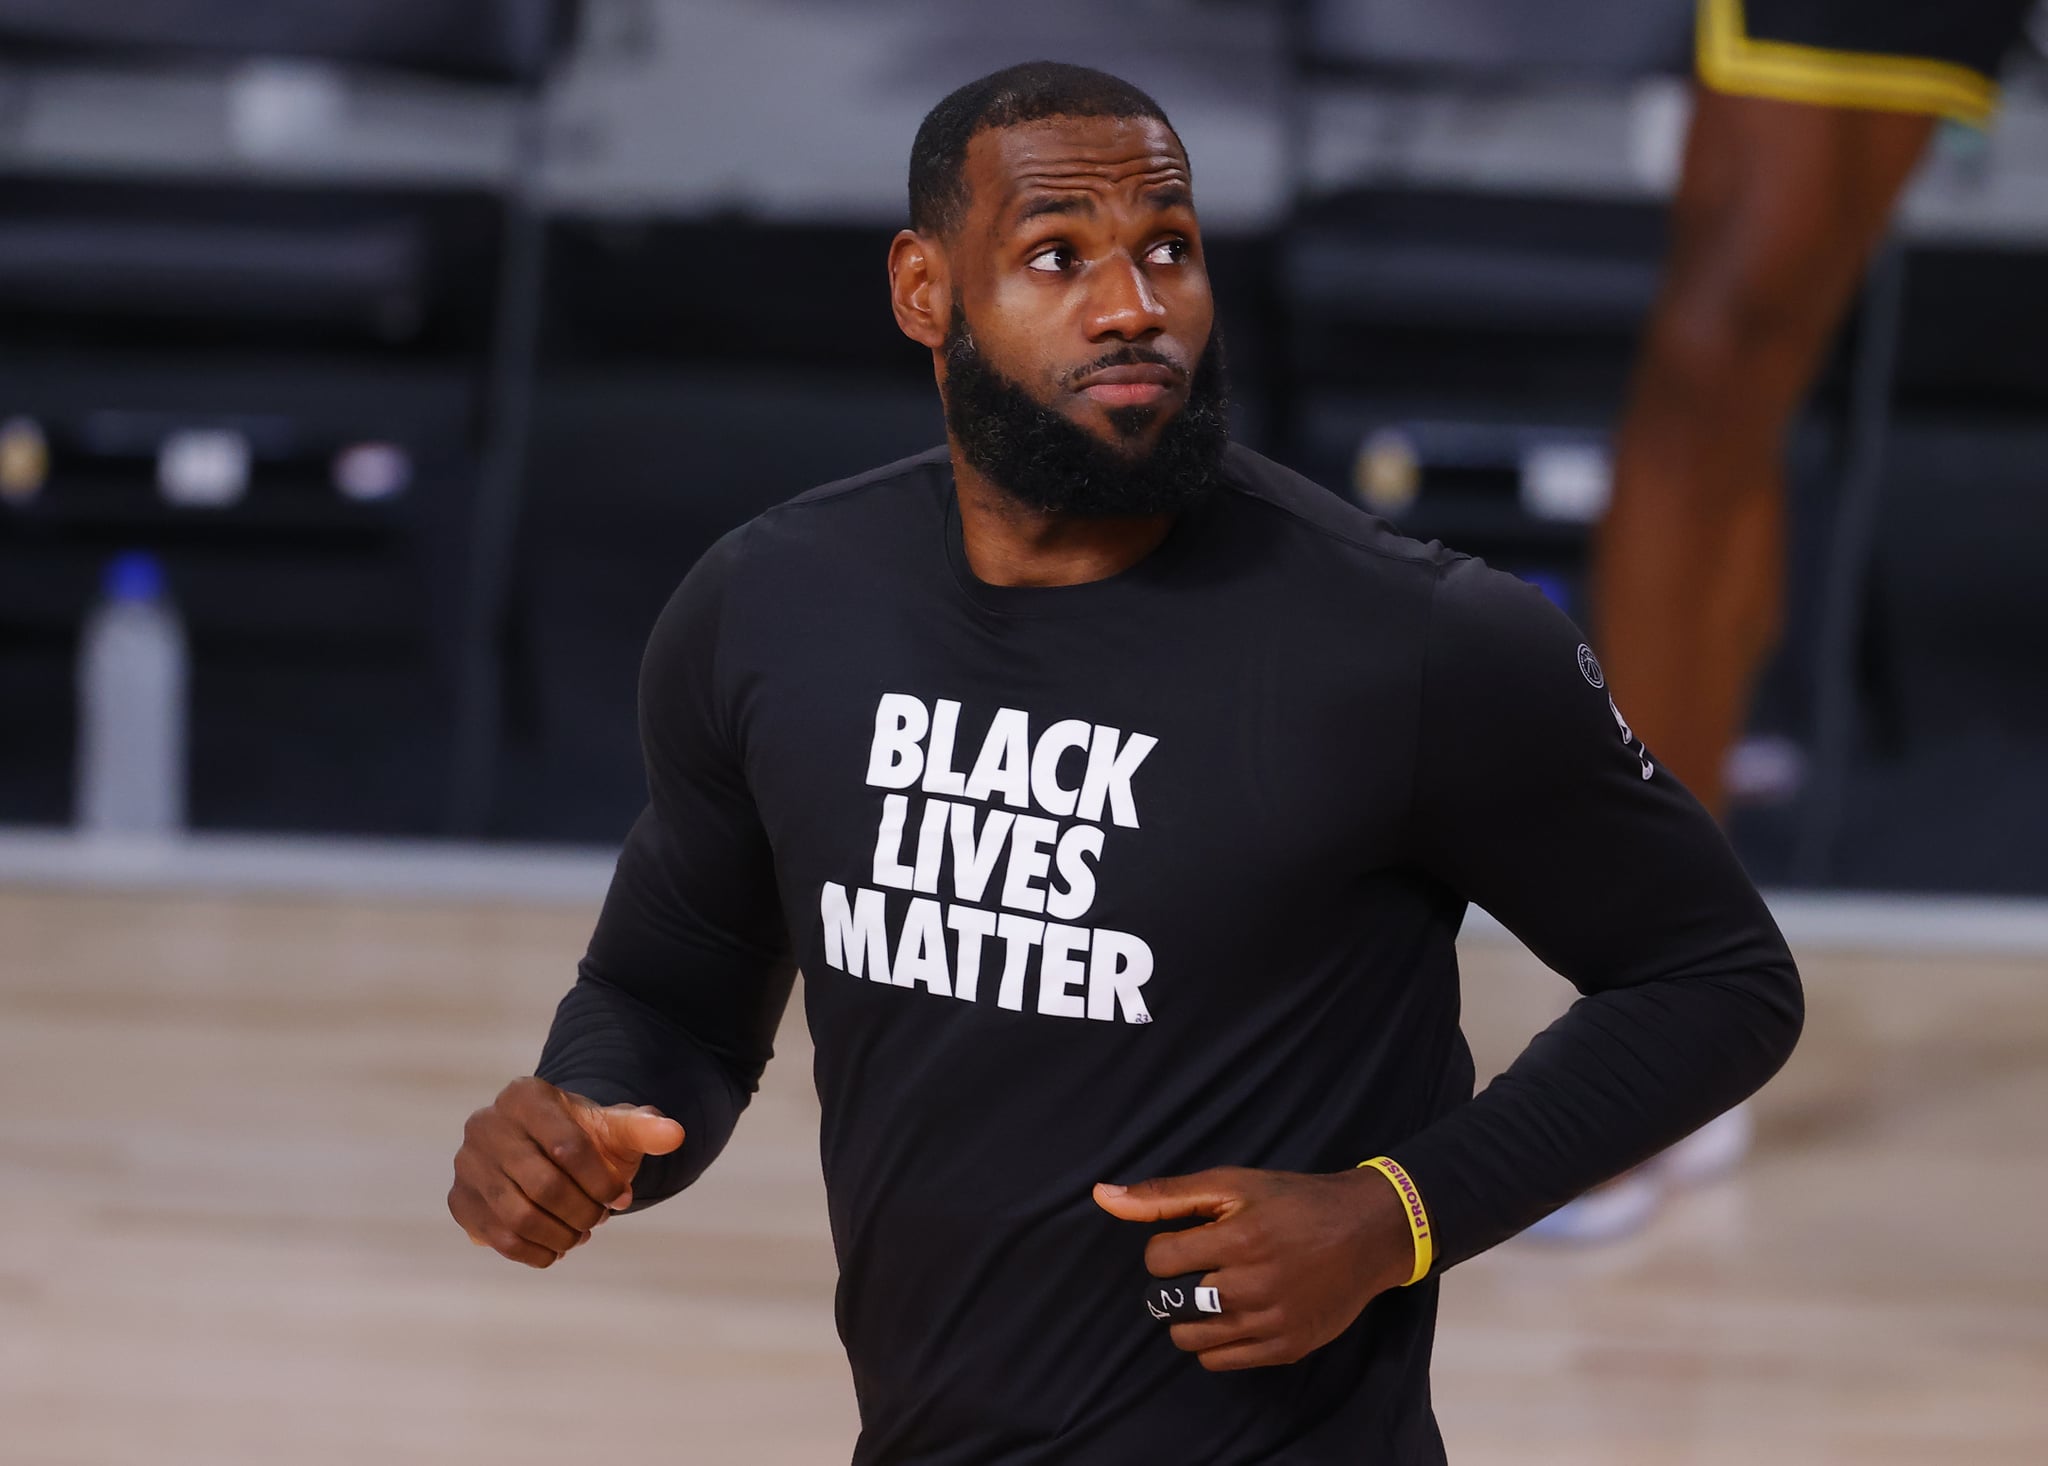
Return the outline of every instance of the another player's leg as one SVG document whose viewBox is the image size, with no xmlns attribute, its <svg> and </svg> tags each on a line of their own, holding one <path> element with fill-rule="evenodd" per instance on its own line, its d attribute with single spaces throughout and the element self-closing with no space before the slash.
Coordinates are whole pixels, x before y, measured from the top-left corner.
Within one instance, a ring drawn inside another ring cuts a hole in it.
<svg viewBox="0 0 2048 1466">
<path fill-rule="evenodd" d="M 1703 87 L 1699 94 L 1673 214 L 1673 245 L 1617 442 L 1615 500 L 1596 547 L 1594 585 L 1601 657 L 1622 706 L 1649 746 L 1717 815 L 1723 813 L 1722 762 L 1740 732 L 1755 675 L 1776 641 L 1782 597 L 1785 435 L 1933 126 L 1926 116 L 1845 109 L 1722 94 Z"/>
<path fill-rule="evenodd" d="M 1610 684 L 1649 748 L 1719 817 L 1725 816 L 1723 765 L 1743 726 L 1755 678 L 1778 639 L 1783 598 L 1785 513 L 1783 450 L 1787 432 L 1931 130 L 1932 118 L 1735 96 L 1700 89 L 1672 219 L 1673 245 L 1617 442 L 1615 499 L 1596 546 L 1594 583 L 1600 650 Z M 1535 1235 L 1583 1243 L 1627 1235 L 1648 1220 L 1667 1184 L 1707 1179 L 1733 1166 L 1748 1146 L 1751 1118 L 1738 1107 L 1655 1161 L 1573 1203 L 1534 1229 Z"/>
</svg>

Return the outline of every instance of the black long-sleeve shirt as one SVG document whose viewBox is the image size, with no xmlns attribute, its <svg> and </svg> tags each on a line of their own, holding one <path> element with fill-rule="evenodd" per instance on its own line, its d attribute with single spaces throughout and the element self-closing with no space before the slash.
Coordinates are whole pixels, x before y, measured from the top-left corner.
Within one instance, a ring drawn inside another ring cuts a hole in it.
<svg viewBox="0 0 2048 1466">
<path fill-rule="evenodd" d="M 841 1277 L 836 1311 L 861 1406 L 858 1466 L 1116 1466 L 1441 1460 L 1428 1383 L 1436 1278 L 1380 1296 L 1340 1338 L 1291 1367 L 1209 1375 L 1140 1306 L 1146 1231 L 1100 1212 L 1090 1186 L 1234 1165 L 1329 1173 L 1385 1152 L 1407 1167 L 1431 1215 L 1440 1273 L 1672 1141 L 1760 1086 L 1789 1053 L 1802 1019 L 1799 985 L 1784 941 L 1711 820 L 1632 736 L 1576 628 L 1529 586 L 1460 555 L 1410 541 L 1273 463 L 1233 448 L 1226 492 L 1180 518 L 1160 548 L 1112 579 L 1061 588 L 990 587 L 969 568 L 943 450 L 803 495 L 725 537 L 689 575 L 654 629 L 643 668 L 641 725 L 652 801 L 630 835 L 578 981 L 561 1005 L 538 1073 L 601 1102 L 651 1102 L 686 1125 L 683 1150 L 645 1165 L 635 1191 L 654 1200 L 687 1186 L 722 1149 L 763 1068 L 795 967 L 802 967 L 822 1113 L 822 1158 Z M 1585 995 L 1475 1100 L 1453 941 L 1468 901 L 1489 909 Z"/>
</svg>

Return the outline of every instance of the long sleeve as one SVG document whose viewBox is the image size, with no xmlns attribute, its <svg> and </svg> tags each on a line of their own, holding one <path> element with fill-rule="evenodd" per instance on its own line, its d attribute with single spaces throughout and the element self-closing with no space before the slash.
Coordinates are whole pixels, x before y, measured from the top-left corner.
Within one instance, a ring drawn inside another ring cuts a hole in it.
<svg viewBox="0 0 2048 1466">
<path fill-rule="evenodd" d="M 1646 1159 L 1760 1088 L 1790 1054 L 1803 1020 L 1802 994 L 1791 956 L 1769 913 L 1711 818 L 1634 738 L 1576 628 L 1533 589 L 1472 560 L 1446 565 L 1434 589 L 1410 837 L 1417 862 L 1458 895 L 1487 909 L 1583 995 L 1483 1092 L 1412 1138 L 1398 1152 L 1429 1208 L 1442 1266 L 1492 1247 L 1590 1187 Z"/>
<path fill-rule="evenodd" d="M 737 532 L 706 553 L 671 599 L 650 637 L 641 672 L 639 725 L 651 801 L 629 834 L 576 982 L 559 1006 L 536 1073 L 552 1084 L 603 1103 L 650 1103 L 682 1123 L 687 1139 L 672 1156 L 647 1158 L 635 1183 L 636 1208 L 670 1196 L 695 1180 L 724 1147 L 768 1060 L 795 971 L 776 891 L 771 851 L 745 780 L 735 729 L 719 682 L 721 633 L 728 582 L 737 553 Z"/>
</svg>

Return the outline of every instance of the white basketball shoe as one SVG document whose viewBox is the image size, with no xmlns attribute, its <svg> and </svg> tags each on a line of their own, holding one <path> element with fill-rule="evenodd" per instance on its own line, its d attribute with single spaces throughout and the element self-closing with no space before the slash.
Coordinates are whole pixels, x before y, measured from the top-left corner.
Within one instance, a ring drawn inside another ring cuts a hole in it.
<svg viewBox="0 0 2048 1466">
<path fill-rule="evenodd" d="M 1543 1241 L 1572 1244 L 1596 1244 L 1630 1237 L 1647 1225 L 1671 1190 L 1706 1184 L 1730 1174 L 1751 1149 L 1755 1123 L 1747 1102 L 1727 1111 L 1639 1167 L 1588 1192 L 1533 1225 L 1523 1235 Z"/>
</svg>

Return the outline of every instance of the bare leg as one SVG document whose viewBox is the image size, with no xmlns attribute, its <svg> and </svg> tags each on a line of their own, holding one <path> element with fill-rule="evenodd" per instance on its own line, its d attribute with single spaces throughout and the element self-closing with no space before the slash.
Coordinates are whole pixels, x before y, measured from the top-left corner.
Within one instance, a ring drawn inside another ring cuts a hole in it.
<svg viewBox="0 0 2048 1466">
<path fill-rule="evenodd" d="M 1616 697 L 1647 744 L 1717 818 L 1726 814 L 1721 765 L 1742 727 L 1754 679 L 1779 636 L 1784 576 L 1784 437 L 1933 125 L 1927 117 L 1814 107 L 1699 90 L 1673 213 L 1672 248 L 1617 441 L 1614 502 L 1595 545 L 1594 586 L 1601 657 Z M 1652 1164 L 1590 1193 L 1539 1226 L 1538 1234 L 1586 1243 L 1635 1230 L 1661 1195 Z M 1708 1127 L 1747 1124 L 1734 1112 Z"/>
<path fill-rule="evenodd" d="M 1719 818 L 1724 812 L 1721 764 L 1741 730 L 1754 679 L 1778 637 L 1783 593 L 1784 437 L 1932 127 L 1929 117 L 1827 108 L 1728 95 L 1700 89 L 1673 214 L 1673 246 L 1617 440 L 1615 500 L 1597 541 L 1593 580 L 1602 660 L 1624 711 L 1655 753 Z"/>
</svg>

